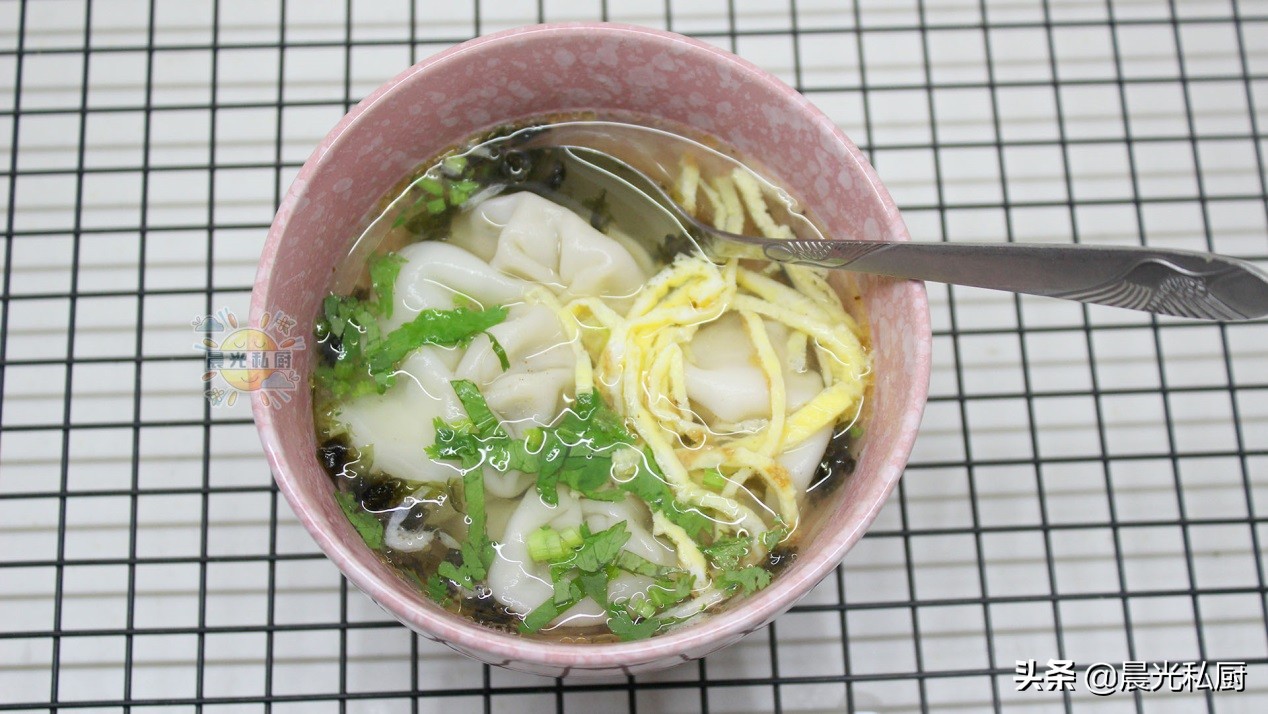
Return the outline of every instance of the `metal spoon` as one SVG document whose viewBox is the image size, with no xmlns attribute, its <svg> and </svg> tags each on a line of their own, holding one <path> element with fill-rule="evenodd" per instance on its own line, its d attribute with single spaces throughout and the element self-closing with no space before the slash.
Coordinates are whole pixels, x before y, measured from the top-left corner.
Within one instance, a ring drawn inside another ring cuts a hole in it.
<svg viewBox="0 0 1268 714">
<path fill-rule="evenodd" d="M 1064 244 L 889 242 L 825 239 L 785 193 L 741 163 L 699 143 L 671 133 L 640 126 L 610 122 L 570 122 L 522 130 L 495 142 L 515 151 L 539 151 L 534 164 L 545 158 L 562 161 L 574 200 L 606 200 L 619 225 L 642 224 L 643 240 L 662 252 L 666 236 L 684 235 L 709 257 L 756 257 L 776 261 L 1031 294 L 1192 318 L 1228 321 L 1268 316 L 1268 275 L 1244 260 L 1208 253 L 1140 247 L 1119 247 Z M 796 239 L 782 240 L 729 233 L 697 220 L 666 193 L 664 186 L 674 184 L 683 155 L 690 155 L 705 176 L 744 170 L 758 181 L 779 222 L 791 227 Z M 617 158 L 612 151 L 632 158 L 628 161 Z"/>
</svg>

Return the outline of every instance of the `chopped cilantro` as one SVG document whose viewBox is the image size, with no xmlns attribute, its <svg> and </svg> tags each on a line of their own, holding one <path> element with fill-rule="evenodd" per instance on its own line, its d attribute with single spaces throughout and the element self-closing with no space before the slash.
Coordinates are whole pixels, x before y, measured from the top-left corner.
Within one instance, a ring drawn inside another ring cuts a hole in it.
<svg viewBox="0 0 1268 714">
<path fill-rule="evenodd" d="M 447 310 L 428 309 L 422 311 L 411 321 L 381 337 L 377 319 L 384 309 L 384 300 L 359 300 L 355 297 L 330 295 L 323 302 L 323 316 L 318 322 L 316 333 L 319 340 L 335 340 L 338 354 L 333 365 L 321 365 L 314 372 L 315 383 L 328 389 L 336 399 L 347 399 L 375 392 L 382 394 L 395 383 L 395 371 L 408 355 L 423 345 L 462 346 L 505 319 L 507 312 L 503 307 L 475 310 L 463 307 Z M 399 271 L 400 264 L 377 263 L 379 275 L 375 290 L 384 289 L 390 297 L 391 288 L 378 286 L 392 285 L 386 276 L 393 270 Z"/>
<path fill-rule="evenodd" d="M 452 602 L 449 594 L 449 587 L 445 580 L 437 574 L 431 574 L 425 582 L 415 571 L 408 570 L 403 573 L 415 584 L 417 588 L 435 602 L 446 607 Z"/>
<path fill-rule="evenodd" d="M 581 546 L 576 550 L 573 558 L 566 562 L 587 573 L 595 573 L 609 564 L 615 559 L 631 536 L 624 521 L 620 521 L 608 529 L 584 538 Z"/>
<path fill-rule="evenodd" d="M 476 384 L 468 380 L 453 380 L 451 385 L 474 427 L 476 435 L 484 437 L 493 436 L 504 437 L 505 433 L 500 427 L 498 418 L 492 412 Z"/>
<path fill-rule="evenodd" d="M 474 585 L 471 574 L 467 570 L 465 566 L 461 568 L 448 561 L 442 561 L 439 565 L 437 571 L 438 575 L 453 582 L 459 586 L 469 589 L 473 589 Z"/>
<path fill-rule="evenodd" d="M 425 590 L 428 596 L 434 601 L 443 605 L 447 605 L 449 601 L 449 588 L 447 584 L 438 574 L 432 574 L 427 580 Z"/>
<path fill-rule="evenodd" d="M 653 578 L 661 578 L 673 572 L 681 572 L 677 569 L 656 564 L 629 550 L 622 550 L 614 560 L 614 565 L 620 569 L 635 574 Z"/>
<path fill-rule="evenodd" d="M 760 537 L 762 544 L 767 551 L 771 551 L 780 543 L 787 538 L 790 532 L 788 528 L 781 526 L 765 531 Z"/>
<path fill-rule="evenodd" d="M 372 372 L 383 372 L 395 369 L 404 358 L 420 347 L 427 344 L 442 346 L 465 346 L 477 335 L 506 319 L 507 309 L 502 307 L 494 307 L 477 312 L 466 308 L 457 308 L 450 310 L 426 309 L 418 313 L 413 320 L 398 328 L 373 345 L 367 356 L 368 369 Z"/>
<path fill-rule="evenodd" d="M 491 430 L 489 426 L 495 419 L 476 386 L 470 382 L 454 381 L 453 386 L 470 419 L 471 427 L 437 421 L 435 443 L 427 451 L 432 458 L 460 460 L 466 468 L 485 463 L 501 473 L 513 470 L 536 475 L 538 492 L 544 501 L 552 505 L 558 503 L 557 486 L 562 483 L 586 498 L 601 500 L 620 500 L 625 497 L 621 490 L 606 487 L 612 482 L 612 456 L 616 446 L 634 441 L 617 417 L 594 392 L 578 398 L 574 406 L 554 426 L 527 430 L 526 439 L 512 439 L 499 429 Z"/>
<path fill-rule="evenodd" d="M 335 497 L 348 519 L 369 548 L 380 551 L 384 545 L 384 526 L 375 515 L 364 510 L 359 501 L 354 495 L 348 492 L 336 492 Z"/>
<path fill-rule="evenodd" d="M 617 489 L 605 488 L 612 481 L 613 457 L 619 447 L 634 445 L 637 440 L 625 427 L 622 418 L 606 404 L 596 390 L 578 396 L 571 408 L 551 427 L 529 429 L 524 440 L 512 439 L 503 435 L 483 435 L 478 428 L 466 429 L 437 420 L 435 444 L 427 449 L 431 458 L 460 460 L 467 469 L 476 464 L 484 463 L 503 473 L 513 470 L 537 475 L 537 492 L 547 504 L 558 503 L 557 488 L 562 482 L 584 497 L 597 500 L 621 500 L 622 492 L 631 493 L 681 527 L 695 539 L 711 531 L 713 522 L 698 510 L 676 501 L 650 450 L 645 448 L 632 477 L 615 483 Z M 467 409 L 472 424 L 480 424 L 482 413 L 477 403 L 475 413 Z M 463 386 L 469 399 L 463 399 L 464 405 L 479 391 Z"/>
<path fill-rule="evenodd" d="M 466 346 L 473 338 L 506 319 L 506 308 L 498 307 L 482 310 L 460 307 L 450 310 L 423 309 L 413 320 L 382 336 L 378 321 L 380 317 L 392 317 L 394 301 L 394 286 L 405 260 L 395 253 L 371 257 L 367 264 L 373 296 L 364 300 L 351 296 L 328 295 L 323 301 L 322 311 L 315 328 L 316 337 L 336 352 L 333 364 L 322 364 L 315 369 L 313 378 L 316 386 L 326 388 L 336 400 L 345 400 L 376 392 L 381 394 L 393 385 L 398 365 L 413 351 L 426 344 L 445 346 Z M 504 349 L 490 334 L 493 349 L 504 369 L 510 369 Z"/>
<path fill-rule="evenodd" d="M 648 596 L 657 609 L 678 603 L 690 596 L 694 582 L 694 576 L 685 571 L 677 571 L 669 577 L 658 579 L 648 591 Z"/>
<path fill-rule="evenodd" d="M 474 154 L 448 156 L 438 164 L 432 167 L 412 184 L 411 189 L 415 191 L 416 199 L 399 213 L 393 224 L 393 228 L 403 227 L 413 234 L 437 233 L 444 230 L 453 216 L 483 186 L 489 185 L 499 162 Z"/>
<path fill-rule="evenodd" d="M 394 289 L 396 280 L 402 267 L 406 261 L 403 257 L 395 254 L 386 254 L 372 257 L 368 262 L 368 271 L 370 276 L 371 284 L 377 300 L 378 310 L 384 317 L 391 318 L 393 311 Z"/>
<path fill-rule="evenodd" d="M 609 574 L 606 569 L 591 573 L 582 573 L 576 577 L 575 581 L 580 587 L 585 596 L 589 597 L 604 608 L 608 606 L 608 596 Z"/>
<path fill-rule="evenodd" d="M 484 495 L 484 475 L 481 469 L 471 469 L 463 475 L 463 492 L 469 524 L 467 538 L 461 545 L 460 551 L 463 559 L 463 570 L 474 580 L 483 580 L 494 557 L 494 549 L 487 533 L 487 518 Z"/>
<path fill-rule="evenodd" d="M 337 346 L 338 356 L 333 365 L 321 364 L 315 369 L 314 378 L 318 385 L 325 385 L 339 400 L 367 394 L 374 386 L 362 366 L 367 345 L 378 341 L 380 333 L 374 303 L 364 302 L 350 296 L 344 297 L 329 294 L 323 302 L 323 315 L 316 326 L 316 335 L 319 341 L 329 341 Z"/>
<path fill-rule="evenodd" d="M 752 539 L 747 537 L 721 538 L 709 546 L 700 549 L 719 570 L 734 570 L 744 558 L 748 556 L 752 549 Z"/>
<path fill-rule="evenodd" d="M 479 554 L 492 550 L 485 533 L 482 501 L 483 467 L 504 473 L 512 470 L 537 476 L 537 489 L 544 502 L 557 505 L 559 484 L 568 485 L 579 497 L 618 501 L 631 493 L 697 538 L 712 532 L 713 523 L 703 512 L 678 503 L 649 449 L 634 450 L 634 463 L 614 467 L 613 456 L 636 448 L 637 440 L 626 428 L 623 419 L 605 403 L 597 391 L 582 394 L 552 426 L 527 430 L 524 439 L 512 439 L 501 427 L 475 384 L 459 380 L 451 383 L 468 417 L 453 423 L 435 420 L 435 443 L 426 450 L 432 458 L 459 461 L 472 483 L 467 486 L 472 541 L 485 545 L 463 544 L 463 565 L 442 564 L 441 575 L 461 585 L 483 577 L 492 556 L 485 559 Z M 623 639 L 646 638 L 668 623 L 655 617 L 656 611 L 685 600 L 691 593 L 695 578 L 679 568 L 661 566 L 623 548 L 632 536 L 623 520 L 601 532 L 591 533 L 583 526 L 568 538 L 548 528 L 529 537 L 530 556 L 535 562 L 549 563 L 553 595 L 527 615 L 520 625 L 520 632 L 537 632 L 586 597 L 609 609 L 611 630 Z M 654 579 L 645 602 L 640 602 L 637 622 L 625 604 L 613 605 L 607 601 L 608 585 L 622 570 Z M 751 549 L 752 539 L 737 539 L 734 544 L 715 543 L 710 557 L 725 577 Z M 752 589 L 763 586 L 761 569 L 757 574 L 741 570 L 725 587 Z M 481 494 L 480 515 L 470 509 L 471 494 Z M 621 472 L 621 481 L 613 478 L 614 470 Z"/>
<path fill-rule="evenodd" d="M 653 617 L 643 618 L 636 622 L 626 607 L 620 606 L 609 609 L 607 623 L 611 631 L 623 641 L 645 639 L 652 636 L 667 623 L 659 618 Z"/>
<path fill-rule="evenodd" d="M 540 630 L 564 612 L 580 601 L 583 597 L 579 585 L 574 591 L 570 582 L 567 592 L 567 598 L 561 602 L 557 602 L 556 598 L 548 598 L 539 606 L 529 613 L 519 625 L 520 633 L 532 633 Z"/>
<path fill-rule="evenodd" d="M 673 493 L 658 466 L 649 448 L 644 448 L 642 458 L 634 476 L 620 484 L 621 489 L 634 494 L 654 510 L 660 511 L 667 519 L 683 528 L 693 539 L 699 539 L 702 534 L 710 532 L 714 522 L 697 509 L 685 505 L 674 499 Z"/>
<path fill-rule="evenodd" d="M 770 572 L 759 566 L 749 566 L 739 570 L 726 570 L 721 573 L 714 582 L 720 589 L 733 593 L 741 590 L 746 594 L 750 594 L 767 586 L 771 580 Z"/>
<path fill-rule="evenodd" d="M 485 331 L 484 333 L 490 343 L 490 347 L 499 361 L 500 366 L 504 372 L 510 370 L 510 365 L 508 356 L 501 344 L 491 332 Z"/>
<path fill-rule="evenodd" d="M 567 556 L 553 561 L 550 572 L 555 594 L 526 617 L 520 628 L 522 632 L 535 632 L 588 596 L 605 609 L 610 607 L 607 594 L 610 582 L 622 569 L 643 574 L 650 572 L 653 577 L 663 577 L 656 584 L 663 589 L 674 589 L 678 586 L 668 576 L 688 575 L 681 571 L 652 564 L 639 556 L 622 548 L 632 536 L 623 520 L 598 533 L 590 533 L 584 525 L 580 528 L 580 544 L 567 552 Z"/>
</svg>

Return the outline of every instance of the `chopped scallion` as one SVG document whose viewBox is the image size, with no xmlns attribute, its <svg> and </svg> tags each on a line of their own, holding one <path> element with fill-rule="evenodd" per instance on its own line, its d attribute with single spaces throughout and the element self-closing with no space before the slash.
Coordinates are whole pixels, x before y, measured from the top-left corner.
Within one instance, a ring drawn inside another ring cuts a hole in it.
<svg viewBox="0 0 1268 714">
<path fill-rule="evenodd" d="M 642 618 L 651 618 L 657 613 L 657 607 L 649 598 L 643 597 L 644 598 L 631 599 L 630 606 L 632 610 Z"/>
<path fill-rule="evenodd" d="M 442 163 L 442 170 L 446 173 L 452 176 L 457 176 L 462 174 L 466 169 L 468 165 L 468 160 L 466 156 L 451 156 L 444 159 Z"/>
<path fill-rule="evenodd" d="M 719 470 L 715 468 L 706 471 L 703 476 L 701 482 L 704 487 L 716 491 L 720 491 L 726 486 L 727 480 Z"/>
<path fill-rule="evenodd" d="M 572 549 L 566 546 L 561 537 L 560 533 L 551 527 L 544 527 L 530 533 L 527 540 L 528 555 L 535 561 L 541 563 L 561 560 L 571 555 Z"/>
<path fill-rule="evenodd" d="M 417 185 L 427 193 L 433 196 L 443 196 L 444 192 L 444 184 L 438 179 L 431 176 L 425 176 L 419 180 Z"/>
</svg>

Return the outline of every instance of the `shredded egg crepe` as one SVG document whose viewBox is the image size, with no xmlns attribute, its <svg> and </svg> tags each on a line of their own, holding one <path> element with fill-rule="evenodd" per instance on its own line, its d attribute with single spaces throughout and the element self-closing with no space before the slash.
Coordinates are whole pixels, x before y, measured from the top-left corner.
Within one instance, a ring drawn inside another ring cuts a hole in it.
<svg viewBox="0 0 1268 714">
<path fill-rule="evenodd" d="M 799 502 L 804 495 L 778 458 L 815 434 L 858 417 L 871 364 L 859 329 L 820 269 L 783 265 L 794 288 L 732 259 L 719 266 L 701 255 L 681 255 L 636 293 L 630 310 L 621 316 L 593 298 L 552 305 L 569 335 L 593 333 L 575 344 L 589 345 L 586 357 L 578 360 L 576 393 L 596 387 L 628 419 L 651 450 L 677 498 L 712 515 L 720 531 L 758 536 L 778 526 L 793 531 L 800 520 Z M 749 424 L 739 433 L 717 433 L 690 406 L 684 355 L 697 331 L 729 315 L 739 315 L 768 390 L 768 418 Z M 714 225 L 742 231 L 746 219 L 770 238 L 792 238 L 791 229 L 773 222 L 755 180 L 738 169 L 733 176 L 702 184 L 698 171 L 685 168 L 678 190 L 701 190 L 713 204 Z M 782 325 L 787 333 L 785 351 L 804 372 L 808 349 L 816 348 L 823 388 L 795 409 L 789 410 L 783 365 L 771 341 L 767 323 Z M 691 538 L 668 530 L 683 564 L 702 571 L 703 558 Z M 702 477 L 715 470 L 727 481 L 720 492 L 703 486 Z M 695 195 L 683 205 L 695 206 Z"/>
</svg>

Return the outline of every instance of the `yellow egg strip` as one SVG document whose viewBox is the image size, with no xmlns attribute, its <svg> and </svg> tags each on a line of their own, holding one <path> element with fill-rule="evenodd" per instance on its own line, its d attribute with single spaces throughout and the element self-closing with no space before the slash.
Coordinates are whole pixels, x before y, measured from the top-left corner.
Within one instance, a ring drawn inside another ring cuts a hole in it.
<svg viewBox="0 0 1268 714">
<path fill-rule="evenodd" d="M 770 456 L 742 448 L 730 449 L 727 464 L 748 468 L 761 477 L 776 495 L 779 505 L 780 514 L 785 523 L 795 526 L 799 517 L 799 509 L 797 503 L 797 492 L 787 471 Z"/>
<path fill-rule="evenodd" d="M 820 374 L 826 387 L 838 382 L 837 375 L 847 371 L 848 366 L 842 364 L 832 355 L 817 342 L 812 342 L 812 348 L 815 352 Z"/>
<path fill-rule="evenodd" d="M 686 284 L 694 278 L 705 278 L 709 285 L 726 280 L 721 270 L 708 261 L 683 255 L 678 257 L 670 267 L 649 280 L 648 284 L 637 295 L 625 318 L 628 322 L 641 317 L 664 300 L 672 292 Z M 734 284 L 734 277 L 728 280 Z"/>
<path fill-rule="evenodd" d="M 855 379 L 866 373 L 868 361 L 862 346 L 857 337 L 842 328 L 835 329 L 825 322 L 816 320 L 780 305 L 751 296 L 741 294 L 736 296 L 734 307 L 741 310 L 748 310 L 784 323 L 788 327 L 805 332 L 814 339 L 843 365 L 856 371 L 850 378 Z M 833 366 L 834 373 L 840 378 L 840 370 Z"/>
<path fill-rule="evenodd" d="M 581 312 L 587 313 L 596 319 L 604 329 L 612 330 L 624 323 L 625 319 L 598 298 L 579 298 L 571 301 L 565 307 L 577 318 Z"/>
<path fill-rule="evenodd" d="M 769 213 L 761 186 L 751 173 L 738 167 L 733 170 L 731 177 L 752 222 L 765 237 L 775 239 L 791 239 L 795 237 L 792 230 L 788 226 L 776 223 Z"/>
<path fill-rule="evenodd" d="M 699 189 L 704 193 L 706 198 L 709 202 L 712 209 L 712 226 L 717 229 L 724 230 L 727 224 L 727 220 L 728 212 L 721 196 L 715 189 L 706 182 L 699 182 Z"/>
<path fill-rule="evenodd" d="M 654 456 L 676 497 L 688 504 L 712 510 L 726 520 L 720 523 L 731 529 L 742 528 L 758 533 L 766 531 L 766 525 L 758 515 L 738 502 L 702 488 L 691 480 L 685 467 L 678 459 L 671 444 L 662 436 L 659 426 L 636 398 L 631 398 L 627 389 L 626 402 L 627 416 L 631 416 L 636 431 L 652 450 Z"/>
<path fill-rule="evenodd" d="M 530 300 L 543 305 L 550 309 L 558 318 L 565 336 L 575 356 L 575 375 L 576 395 L 587 394 L 594 389 L 594 378 L 591 360 L 583 345 L 575 316 L 561 305 L 552 294 L 540 287 L 534 287 L 525 296 Z"/>
<path fill-rule="evenodd" d="M 668 537 L 675 546 L 680 563 L 695 577 L 695 586 L 700 587 L 711 580 L 708 577 L 708 562 L 697 544 L 684 529 L 667 519 L 662 513 L 656 511 L 652 513 L 653 521 L 653 535 Z"/>
<path fill-rule="evenodd" d="M 676 344 L 671 356 L 671 370 L 668 376 L 669 391 L 679 413 L 685 416 L 692 414 L 686 387 L 684 350 Z"/>
<path fill-rule="evenodd" d="M 784 438 L 784 449 L 792 449 L 824 427 L 836 423 L 845 414 L 860 405 L 862 397 L 862 387 L 860 383 L 838 382 L 819 393 L 800 409 L 788 417 Z"/>
<path fill-rule="evenodd" d="M 832 317 L 818 302 L 804 294 L 786 285 L 752 270 L 740 269 L 737 275 L 737 285 L 762 299 L 802 314 L 821 322 L 829 322 Z"/>
<path fill-rule="evenodd" d="M 771 492 L 775 494 L 779 507 L 779 515 L 785 523 L 795 524 L 799 516 L 797 501 L 798 494 L 787 471 L 773 457 L 733 443 L 727 446 L 711 448 L 690 452 L 683 452 L 683 461 L 691 470 L 706 469 L 733 470 L 732 475 L 725 477 L 728 482 L 720 493 L 732 498 L 742 489 L 756 500 L 756 496 L 743 485 L 754 476 L 759 476 Z"/>
<path fill-rule="evenodd" d="M 808 359 L 809 339 L 807 334 L 799 330 L 791 330 L 786 345 L 786 349 L 789 359 L 789 366 L 797 373 L 805 373 L 808 367 Z"/>
<path fill-rule="evenodd" d="M 770 341 L 765 325 L 760 317 L 749 311 L 741 311 L 740 314 L 745 324 L 766 380 L 770 397 L 770 409 L 771 419 L 765 431 L 765 439 L 762 452 L 769 455 L 773 455 L 778 452 L 782 440 L 786 415 L 786 393 L 782 369 L 777 355 Z"/>
<path fill-rule="evenodd" d="M 712 513 L 723 530 L 758 535 L 768 530 L 767 517 L 794 525 L 799 517 L 798 492 L 776 456 L 860 405 L 862 396 L 861 378 L 870 368 L 854 322 L 820 272 L 797 266 L 784 267 L 791 286 L 730 260 L 721 268 L 700 257 L 681 256 L 639 291 L 625 316 L 618 315 L 600 301 L 575 301 L 564 310 L 574 318 L 574 333 L 583 311 L 591 314 L 609 333 L 595 372 L 597 377 L 651 451 L 677 500 Z M 771 418 L 754 433 L 738 438 L 712 433 L 692 411 L 686 388 L 686 359 L 684 349 L 700 326 L 730 311 L 738 311 L 769 389 Z M 705 182 L 694 165 L 684 167 L 676 187 L 680 200 L 693 212 L 701 191 L 712 206 L 715 226 L 734 232 L 742 231 L 747 219 L 767 237 L 793 237 L 790 229 L 775 222 L 766 205 L 761 186 L 743 172 Z M 782 367 L 764 320 L 778 321 L 790 329 L 787 346 L 795 371 L 805 371 L 813 347 L 827 387 L 799 409 L 789 415 Z M 703 583 L 710 567 L 693 538 L 657 512 L 653 531 L 673 541 L 681 563 Z M 720 494 L 702 487 L 698 470 L 713 467 L 730 474 Z M 756 475 L 767 495 L 759 497 L 745 485 Z M 762 516 L 736 498 L 742 494 L 771 516 Z M 772 499 L 778 518 L 764 500 Z"/>
<path fill-rule="evenodd" d="M 706 433 L 703 425 L 694 422 L 682 406 L 686 401 L 680 402 L 673 396 L 672 389 L 664 391 L 657 391 L 653 385 L 673 383 L 672 372 L 675 364 L 674 355 L 681 357 L 681 350 L 676 343 L 651 351 L 655 355 L 649 370 L 645 390 L 648 395 L 647 406 L 652 415 L 658 419 L 666 430 L 677 435 L 690 437 L 693 441 L 701 441 Z"/>
<path fill-rule="evenodd" d="M 746 216 L 744 208 L 734 184 L 727 176 L 717 178 L 714 182 L 714 187 L 718 192 L 727 211 L 725 230 L 734 233 L 742 233 Z"/>
<path fill-rule="evenodd" d="M 743 467 L 735 470 L 732 474 L 724 476 L 726 482 L 720 492 L 727 497 L 733 497 L 753 475 L 753 471 L 751 468 Z"/>
<path fill-rule="evenodd" d="M 808 295 L 828 314 L 835 320 L 842 322 L 851 333 L 860 334 L 859 325 L 841 303 L 840 297 L 827 281 L 823 271 L 805 266 L 785 265 L 787 274 L 797 290 Z"/>
</svg>

